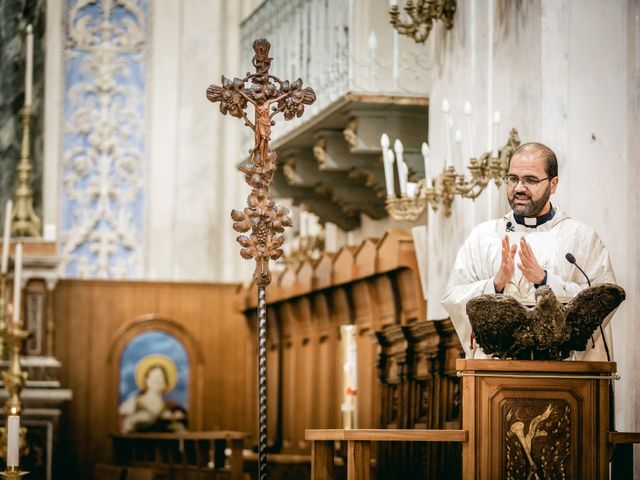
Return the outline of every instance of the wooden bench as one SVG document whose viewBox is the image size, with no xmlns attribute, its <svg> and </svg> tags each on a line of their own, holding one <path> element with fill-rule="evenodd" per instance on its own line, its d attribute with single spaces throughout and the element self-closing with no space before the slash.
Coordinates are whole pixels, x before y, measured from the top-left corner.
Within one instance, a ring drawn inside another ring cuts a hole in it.
<svg viewBox="0 0 640 480">
<path fill-rule="evenodd" d="M 116 464 L 129 467 L 144 467 L 167 471 L 170 479 L 196 478 L 202 473 L 210 475 L 220 473 L 231 480 L 243 480 L 243 452 L 244 440 L 249 437 L 248 433 L 232 431 L 208 431 L 204 432 L 112 434 L 113 450 Z M 224 449 L 230 449 L 228 459 Z"/>
<path fill-rule="evenodd" d="M 369 480 L 371 476 L 370 468 L 371 462 L 371 442 L 466 442 L 468 438 L 468 432 L 464 430 L 430 430 L 408 429 L 323 429 L 319 430 L 306 430 L 305 439 L 312 442 L 312 480 L 329 480 L 334 479 L 334 442 L 339 441 L 347 443 L 347 480 Z"/>
</svg>

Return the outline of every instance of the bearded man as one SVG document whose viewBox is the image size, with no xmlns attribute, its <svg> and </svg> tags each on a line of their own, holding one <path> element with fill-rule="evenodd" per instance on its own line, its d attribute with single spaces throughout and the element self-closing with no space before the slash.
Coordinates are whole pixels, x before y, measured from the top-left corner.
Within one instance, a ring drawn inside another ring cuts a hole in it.
<svg viewBox="0 0 640 480">
<path fill-rule="evenodd" d="M 485 222 L 476 227 L 459 250 L 442 304 L 449 314 L 468 358 L 487 358 L 483 351 L 474 344 L 471 327 L 466 312 L 466 304 L 470 299 L 483 294 L 503 293 L 527 301 L 533 301 L 536 287 L 547 284 L 560 300 L 573 297 L 588 285 L 587 278 L 566 258 L 569 252 L 593 283 L 615 283 L 608 252 L 595 231 L 587 225 L 572 219 L 564 212 L 552 205 L 550 198 L 556 191 L 559 182 L 556 154 L 545 145 L 532 142 L 520 146 L 513 154 L 504 180 L 507 188 L 507 195 L 512 211 L 500 219 Z M 585 352 L 575 352 L 574 358 L 581 360 L 608 360 L 612 346 L 609 316 L 603 323 L 606 345 L 597 329 L 593 341 Z"/>
</svg>

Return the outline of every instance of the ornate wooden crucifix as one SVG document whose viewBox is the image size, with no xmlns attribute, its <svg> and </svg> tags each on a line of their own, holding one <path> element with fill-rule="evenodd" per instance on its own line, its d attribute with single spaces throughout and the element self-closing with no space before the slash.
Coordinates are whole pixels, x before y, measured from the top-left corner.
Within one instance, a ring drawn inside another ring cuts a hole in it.
<svg viewBox="0 0 640 480">
<path fill-rule="evenodd" d="M 312 88 L 302 88 L 303 81 L 299 78 L 292 82 L 281 80 L 268 73 L 272 58 L 269 57 L 270 44 L 265 38 L 253 41 L 254 56 L 252 62 L 257 72 L 248 74 L 243 78 L 229 79 L 223 76 L 221 86 L 211 84 L 206 91 L 207 98 L 213 103 L 220 102 L 220 112 L 243 119 L 254 132 L 255 144 L 249 153 L 249 159 L 238 168 L 245 174 L 245 180 L 252 188 L 245 209 L 231 211 L 234 230 L 240 233 L 236 240 L 242 247 L 240 253 L 243 258 L 256 260 L 254 278 L 258 287 L 258 375 L 259 397 L 259 480 L 267 480 L 266 449 L 267 445 L 266 348 L 266 307 L 265 290 L 272 280 L 268 261 L 278 259 L 283 254 L 284 228 L 292 225 L 288 209 L 275 203 L 268 193 L 277 167 L 277 154 L 269 148 L 271 128 L 275 123 L 273 118 L 282 111 L 285 120 L 301 117 L 304 112 L 304 105 L 311 105 L 317 98 Z M 255 111 L 254 123 L 248 118 L 246 110 L 250 103 Z"/>
</svg>

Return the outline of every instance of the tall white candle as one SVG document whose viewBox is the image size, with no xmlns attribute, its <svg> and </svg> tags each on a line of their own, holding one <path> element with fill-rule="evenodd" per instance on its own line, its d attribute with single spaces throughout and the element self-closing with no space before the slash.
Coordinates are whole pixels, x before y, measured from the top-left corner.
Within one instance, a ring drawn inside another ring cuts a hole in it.
<svg viewBox="0 0 640 480">
<path fill-rule="evenodd" d="M 21 285 L 22 256 L 22 243 L 17 243 L 15 251 L 14 282 L 13 313 L 13 320 L 15 325 L 18 326 L 20 322 L 20 315 Z"/>
<path fill-rule="evenodd" d="M 7 417 L 7 467 L 19 467 L 19 440 L 20 420 L 20 416 L 12 414 Z"/>
<path fill-rule="evenodd" d="M 8 267 L 8 256 L 10 240 L 10 236 L 12 211 L 12 201 L 8 200 L 6 204 L 5 217 L 3 237 L 2 256 L 0 270 L 2 274 L 6 274 Z"/>
<path fill-rule="evenodd" d="M 393 165 L 396 161 L 394 152 L 390 147 L 387 151 L 387 156 L 388 156 L 391 167 L 391 178 L 392 190 L 392 194 L 395 195 L 395 187 L 394 178 Z"/>
<path fill-rule="evenodd" d="M 492 131 L 492 157 L 497 159 L 498 155 L 498 132 L 500 124 L 501 118 L 499 110 L 494 112 L 492 126 L 493 126 Z"/>
<path fill-rule="evenodd" d="M 464 169 L 464 163 L 465 165 L 464 158 L 462 148 L 462 134 L 460 130 L 456 130 L 454 136 L 456 164 L 457 162 L 458 167 L 463 174 L 462 169 Z"/>
<path fill-rule="evenodd" d="M 394 143 L 394 148 L 398 175 L 401 195 L 405 196 L 407 191 L 406 186 L 408 178 L 408 169 L 403 159 L 403 147 L 402 142 L 397 138 Z"/>
<path fill-rule="evenodd" d="M 464 110 L 466 122 L 467 132 L 468 138 L 469 156 L 470 158 L 476 155 L 473 129 L 472 120 L 472 110 L 471 105 L 468 100 L 464 105 Z"/>
<path fill-rule="evenodd" d="M 389 152 L 390 140 L 387 134 L 383 133 L 381 137 L 380 141 L 383 157 L 383 162 L 385 178 L 386 194 L 390 196 L 394 195 L 394 188 L 393 165 L 393 160 L 394 159 L 390 158 Z"/>
<path fill-rule="evenodd" d="M 450 108 L 448 100 L 445 98 L 442 102 L 442 111 L 444 115 L 444 120 L 445 139 L 447 155 L 446 160 L 447 164 L 446 165 L 447 167 L 453 165 L 452 152 L 452 148 L 450 126 L 452 122 L 450 118 Z"/>
<path fill-rule="evenodd" d="M 26 29 L 26 58 L 25 81 L 25 97 L 24 106 L 27 107 L 31 106 L 32 100 L 33 74 L 33 30 L 31 25 L 28 25 Z"/>
<path fill-rule="evenodd" d="M 430 150 L 427 143 L 423 142 L 421 147 L 421 151 L 423 158 L 425 174 L 425 178 L 426 186 L 429 187 L 431 186 L 429 166 L 430 162 Z"/>
<path fill-rule="evenodd" d="M 299 235 L 302 237 L 306 237 L 308 234 L 307 230 L 308 226 L 307 217 L 307 212 L 302 210 L 300 211 L 299 220 Z"/>
</svg>

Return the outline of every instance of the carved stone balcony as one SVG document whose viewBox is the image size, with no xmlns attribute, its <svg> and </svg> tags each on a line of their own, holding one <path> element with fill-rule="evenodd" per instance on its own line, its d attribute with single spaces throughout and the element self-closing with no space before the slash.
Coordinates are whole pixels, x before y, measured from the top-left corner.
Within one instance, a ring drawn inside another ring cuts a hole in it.
<svg viewBox="0 0 640 480">
<path fill-rule="evenodd" d="M 272 146 L 277 149 L 280 168 L 275 180 L 273 193 L 279 197 L 292 198 L 295 205 L 302 205 L 317 215 L 322 223 L 330 221 L 347 231 L 359 227 L 362 213 L 374 219 L 386 218 L 384 177 L 380 137 L 384 131 L 393 139 L 400 138 L 405 146 L 405 160 L 415 178 L 423 177 L 423 162 L 419 154 L 421 143 L 427 139 L 427 126 L 429 79 L 429 53 L 424 47 L 398 35 L 388 22 L 388 18 L 374 12 L 386 12 L 388 0 L 266 0 L 241 26 L 242 45 L 250 45 L 253 39 L 263 37 L 272 42 L 273 73 L 288 78 L 300 77 L 317 92 L 317 103 L 307 108 L 302 121 L 278 123 L 272 130 Z"/>
</svg>

